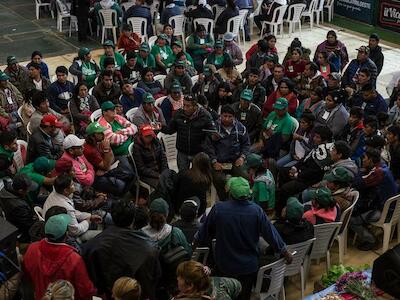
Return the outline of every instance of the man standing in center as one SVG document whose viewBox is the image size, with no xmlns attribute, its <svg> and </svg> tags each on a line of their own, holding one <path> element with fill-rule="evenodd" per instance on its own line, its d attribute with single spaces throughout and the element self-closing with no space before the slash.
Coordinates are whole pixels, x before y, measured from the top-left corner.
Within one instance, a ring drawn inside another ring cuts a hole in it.
<svg viewBox="0 0 400 300">
<path fill-rule="evenodd" d="M 215 129 L 211 116 L 208 111 L 198 105 L 197 101 L 192 96 L 186 96 L 183 101 L 183 107 L 177 111 L 167 126 L 163 126 L 161 132 L 168 134 L 172 134 L 177 133 L 176 147 L 178 151 L 177 158 L 177 164 L 180 172 L 188 170 L 192 159 L 194 155 L 205 150 L 203 147 L 206 137 L 208 131 L 213 132 Z"/>
</svg>

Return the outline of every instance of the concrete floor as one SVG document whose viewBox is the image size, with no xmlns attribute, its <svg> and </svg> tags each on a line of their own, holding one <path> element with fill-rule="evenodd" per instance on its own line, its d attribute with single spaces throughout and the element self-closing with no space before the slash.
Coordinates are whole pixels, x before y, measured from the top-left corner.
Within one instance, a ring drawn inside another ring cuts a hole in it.
<svg viewBox="0 0 400 300">
<path fill-rule="evenodd" d="M 50 74 L 54 74 L 55 68 L 60 65 L 70 66 L 80 46 L 86 46 L 97 50 L 93 51 L 93 56 L 97 61 L 102 52 L 99 40 L 94 38 L 82 45 L 78 43 L 76 34 L 69 38 L 63 33 L 56 32 L 56 20 L 51 18 L 48 12 L 41 10 L 41 19 L 37 21 L 35 17 L 34 0 L 1 0 L 0 5 L 0 46 L 2 50 L 0 54 L 0 65 L 5 63 L 7 55 L 15 55 L 22 61 L 28 61 L 32 51 L 37 49 L 42 51 L 50 70 Z M 313 54 L 317 45 L 325 39 L 326 32 L 333 27 L 326 23 L 322 26 L 315 27 L 311 30 L 306 23 L 301 34 L 297 33 L 289 37 L 287 33 L 282 37 L 278 37 L 277 47 L 280 59 L 282 60 L 290 43 L 294 37 L 299 37 L 305 47 L 310 48 Z M 400 48 L 386 44 L 382 41 L 383 52 L 385 56 L 385 63 L 377 84 L 378 89 L 385 97 L 387 96 L 385 88 L 387 84 L 391 79 L 393 73 L 399 69 Z M 364 252 L 359 251 L 349 243 L 349 247 L 344 264 L 356 266 L 366 264 L 372 265 L 373 261 L 379 256 L 380 250 L 376 251 Z M 347 47 L 350 58 L 355 58 L 357 53 L 355 49 L 362 45 L 367 45 L 368 37 L 355 34 L 346 30 L 337 29 L 338 37 Z M 314 282 L 318 280 L 325 271 L 325 262 L 322 261 L 319 265 L 312 265 L 307 283 L 306 294 L 312 294 Z M 300 299 L 300 286 L 299 281 L 296 277 L 295 280 L 288 281 L 285 286 L 287 299 L 291 300 Z M 247 42 L 241 46 L 244 52 L 259 39 L 254 35 L 251 42 Z M 337 243 L 332 250 L 332 264 L 337 263 L 338 259 Z M 238 69 L 244 70 L 244 63 Z M 2 65 L 0 69 L 5 69 Z"/>
</svg>

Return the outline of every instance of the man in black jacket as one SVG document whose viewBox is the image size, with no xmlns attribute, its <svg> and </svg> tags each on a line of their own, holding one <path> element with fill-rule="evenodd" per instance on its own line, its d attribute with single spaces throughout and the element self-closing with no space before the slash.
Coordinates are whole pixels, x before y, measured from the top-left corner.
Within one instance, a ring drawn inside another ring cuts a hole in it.
<svg viewBox="0 0 400 300">
<path fill-rule="evenodd" d="M 205 151 L 204 145 L 208 131 L 209 132 L 215 131 L 215 127 L 211 117 L 210 113 L 198 105 L 197 101 L 191 96 L 185 96 L 183 103 L 183 108 L 177 111 L 167 126 L 163 126 L 161 132 L 168 134 L 172 134 L 177 133 L 176 146 L 178 151 L 177 158 L 177 164 L 180 172 L 189 169 L 190 164 L 193 156 L 200 152 Z"/>
<path fill-rule="evenodd" d="M 18 228 L 20 235 L 19 242 L 30 242 L 29 231 L 34 222 L 34 215 L 32 207 L 28 204 L 26 196 L 28 192 L 36 189 L 37 185 L 25 174 L 18 174 L 13 178 L 12 182 L 7 182 L 6 184 L 0 192 L 0 205 L 5 214 L 7 220 Z"/>
<path fill-rule="evenodd" d="M 266 95 L 267 97 L 275 91 L 277 90 L 279 82 L 284 78 L 284 68 L 281 64 L 276 64 L 273 70 L 273 74 L 272 74 L 264 81 L 262 83 L 266 91 Z"/>
<path fill-rule="evenodd" d="M 377 75 L 379 75 L 382 69 L 384 62 L 384 56 L 382 52 L 382 48 L 379 45 L 380 38 L 379 38 L 378 34 L 374 33 L 370 35 L 369 40 L 369 44 L 370 52 L 369 57 L 375 64 L 377 68 Z"/>
<path fill-rule="evenodd" d="M 111 298 L 111 292 L 114 282 L 119 278 L 123 276 L 127 276 L 135 278 L 141 285 L 143 299 L 155 300 L 155 289 L 158 280 L 161 276 L 161 270 L 158 257 L 159 254 L 156 243 L 152 241 L 141 231 L 132 229 L 133 222 L 135 217 L 135 208 L 133 202 L 129 200 L 120 200 L 113 203 L 111 213 L 114 224 L 108 227 L 101 233 L 83 245 L 82 256 L 85 261 L 89 275 L 97 289 L 99 294 L 105 293 L 107 298 Z"/>
<path fill-rule="evenodd" d="M 62 156 L 63 152 L 62 146 L 54 142 L 54 139 L 57 135 L 61 127 L 63 127 L 63 123 L 59 122 L 56 116 L 50 114 L 44 115 L 40 123 L 40 127 L 35 130 L 29 140 L 27 153 L 28 157 L 27 162 L 33 162 L 37 158 L 41 156 L 47 157 L 49 159 L 57 160 Z"/>
<path fill-rule="evenodd" d="M 240 96 L 242 92 L 244 89 L 248 89 L 252 91 L 252 99 L 253 103 L 259 107 L 261 109 L 263 106 L 266 99 L 266 91 L 259 81 L 260 76 L 260 72 L 258 68 L 250 68 L 249 73 L 248 73 L 246 82 L 236 89 L 236 91 L 233 96 L 235 102 L 240 100 Z"/>
</svg>

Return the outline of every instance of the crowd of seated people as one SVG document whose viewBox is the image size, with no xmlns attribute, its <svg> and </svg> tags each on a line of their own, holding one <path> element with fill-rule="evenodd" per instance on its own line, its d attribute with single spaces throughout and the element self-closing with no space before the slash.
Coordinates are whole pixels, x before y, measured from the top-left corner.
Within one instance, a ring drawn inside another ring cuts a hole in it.
<svg viewBox="0 0 400 300">
<path fill-rule="evenodd" d="M 104 53 L 97 61 L 88 48 L 81 48 L 70 66 L 57 66 L 53 83 L 49 79 L 49 69 L 41 52 L 33 51 L 31 62 L 25 67 L 11 54 L 7 60 L 7 68 L 0 73 L 0 176 L 3 183 L 0 190 L 0 205 L 4 218 L 18 229 L 20 243 L 26 244 L 22 266 L 25 275 L 21 283 L 31 282 L 35 299 L 53 299 L 50 294 L 84 300 L 96 295 L 108 299 L 192 299 L 249 299 L 260 266 L 282 256 L 289 264 L 293 258 L 286 247 L 313 238 L 315 225 L 340 221 L 343 212 L 353 204 L 352 191 L 359 191 L 360 196 L 350 220 L 349 230 L 357 234 L 358 248 L 363 251 L 378 249 L 378 240 L 368 225 L 379 220 L 386 201 L 397 194 L 400 180 L 400 99 L 395 90 L 389 102 L 375 89 L 383 58 L 376 54 L 380 37 L 372 34 L 368 46 L 359 46 L 356 56 L 342 72 L 349 59 L 346 48 L 334 31 L 327 32 L 327 39 L 317 47 L 313 61 L 297 37 L 292 43 L 285 58 L 277 56 L 276 36 L 269 35 L 255 43 L 244 55 L 231 34 L 226 34 L 226 20 L 238 14 L 245 1 L 227 1 L 227 7 L 216 20 L 215 34 L 210 34 L 203 25 L 196 26 L 185 42 L 176 38 L 167 19 L 184 11 L 184 3 L 170 0 L 161 15 L 161 25 L 154 46 L 142 41 L 125 22 L 130 17 L 148 17 L 148 35 L 154 35 L 148 5 L 140 0 L 125 12 L 112 0 L 102 0 L 95 5 L 95 14 L 101 9 L 115 9 L 124 24 L 117 45 L 108 40 L 103 43 Z M 191 259 L 193 250 L 202 246 L 214 248 L 214 256 L 209 262 L 211 269 Z M 185 11 L 188 17 L 214 17 L 206 1 L 199 0 L 193 12 Z M 270 245 L 260 256 L 259 243 L 260 236 Z M 263 11 L 273 11 L 283 0 L 276 5 L 263 4 Z M 261 14 L 254 18 L 258 27 L 265 18 Z M 241 74 L 236 67 L 243 63 L 247 66 Z M 171 136 L 176 142 L 171 159 Z M 22 155 L 23 166 L 16 163 Z"/>
</svg>

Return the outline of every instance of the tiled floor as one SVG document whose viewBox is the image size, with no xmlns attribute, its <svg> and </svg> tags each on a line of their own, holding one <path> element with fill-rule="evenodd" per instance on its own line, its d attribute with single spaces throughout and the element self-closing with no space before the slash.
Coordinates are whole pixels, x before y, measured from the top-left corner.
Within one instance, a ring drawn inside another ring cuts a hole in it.
<svg viewBox="0 0 400 300">
<path fill-rule="evenodd" d="M 52 48 L 51 44 L 46 40 L 46 34 L 50 35 L 54 35 L 54 28 L 46 33 L 43 29 L 44 23 L 54 27 L 55 20 L 48 19 L 44 21 L 40 20 L 38 24 L 41 24 L 40 31 L 37 41 L 41 48 L 45 54 L 45 60 L 49 66 L 50 74 L 54 74 L 54 71 L 57 66 L 62 65 L 69 67 L 76 55 L 77 44 L 76 37 L 68 39 L 62 34 L 57 34 L 56 39 L 60 40 L 61 45 L 66 45 L 61 53 L 67 53 L 66 50 L 71 49 L 69 54 L 54 56 L 46 54 L 57 52 L 50 49 L 46 52 L 46 47 Z M 286 33 L 284 37 L 278 37 L 277 46 L 280 58 L 283 58 L 290 43 L 295 36 L 299 37 L 305 47 L 312 49 L 312 55 L 317 45 L 325 39 L 326 33 L 331 28 L 328 23 L 323 26 L 315 27 L 311 30 L 305 25 L 301 34 L 297 33 L 290 37 Z M 386 45 L 383 41 L 382 45 L 385 58 L 385 63 L 381 74 L 378 79 L 378 90 L 386 97 L 385 87 L 392 77 L 392 74 L 399 69 L 399 65 L 398 60 L 400 56 L 400 49 L 391 45 Z M 372 264 L 375 258 L 377 258 L 380 252 L 360 252 L 349 243 L 349 248 L 344 263 L 347 265 L 353 265 Z M 364 36 L 360 36 L 344 30 L 337 30 L 339 39 L 346 44 L 350 58 L 355 58 L 357 52 L 355 49 L 362 45 L 366 45 L 368 41 L 368 37 Z M 1 57 L 3 63 L 6 56 L 13 54 L 10 49 L 17 49 L 19 53 L 26 53 L 18 57 L 28 57 L 34 47 L 35 43 L 34 34 L 31 33 L 29 42 L 24 48 L 24 43 L 19 43 L 13 44 L 13 47 L 4 47 Z M 312 265 L 307 284 L 306 295 L 312 293 L 313 289 L 313 283 L 320 278 L 325 271 L 325 262 L 322 262 L 318 265 Z M 286 293 L 287 299 L 291 300 L 300 299 L 299 279 L 295 279 L 286 283 Z M 0 30 L 0 34 L 5 38 L 13 26 L 19 19 L 23 20 L 22 15 L 17 15 L 12 18 L 8 18 L 8 23 Z M 19 5 L 24 9 L 27 14 L 32 14 L 32 10 L 26 7 L 27 0 L 21 0 L 13 1 L 5 0 L 0 6 L 15 4 Z M 338 261 L 338 254 L 337 245 L 335 244 L 332 250 L 332 265 Z M 248 42 L 241 48 L 245 51 L 254 43 L 257 41 L 258 37 L 253 35 L 252 42 Z M 98 61 L 98 57 L 102 54 L 102 49 L 92 51 L 94 59 Z M 90 42 L 100 48 L 100 43 Z M 240 71 L 244 69 L 244 63 L 239 67 Z M 3 39 L 0 44 L 7 42 Z M 2 65 L 0 69 L 5 69 Z M 36 24 L 36 21 L 30 21 Z"/>
</svg>

